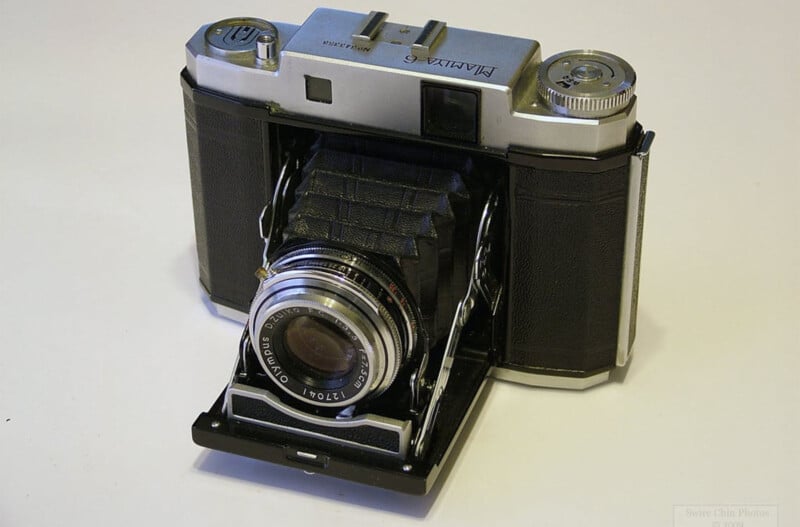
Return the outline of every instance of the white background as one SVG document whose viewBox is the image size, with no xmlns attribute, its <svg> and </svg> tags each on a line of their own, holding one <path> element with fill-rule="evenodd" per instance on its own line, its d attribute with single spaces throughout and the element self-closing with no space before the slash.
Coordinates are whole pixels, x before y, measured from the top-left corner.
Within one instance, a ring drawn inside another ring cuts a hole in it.
<svg viewBox="0 0 800 527">
<path fill-rule="evenodd" d="M 800 265 L 797 90 L 800 80 L 796 2 L 609 1 L 448 3 L 443 1 L 343 2 L 328 6 L 359 11 L 386 10 L 393 21 L 421 25 L 431 17 L 453 26 L 537 38 L 545 56 L 578 46 L 605 49 L 625 57 L 638 71 L 639 119 L 658 134 L 652 154 L 644 240 L 637 350 L 626 380 L 579 393 L 493 383 L 486 403 L 446 480 L 427 498 L 410 497 L 205 450 L 190 442 L 190 424 L 211 404 L 228 379 L 240 328 L 208 314 L 198 283 L 179 71 L 184 63 L 183 43 L 203 23 L 242 14 L 300 24 L 316 5 L 309 2 L 179 1 L 31 2 L 0 0 L 0 525 L 254 525 L 390 525 L 428 521 L 437 525 L 672 525 L 675 505 L 761 504 L 778 506 L 780 526 L 800 525 L 798 397 Z"/>
</svg>

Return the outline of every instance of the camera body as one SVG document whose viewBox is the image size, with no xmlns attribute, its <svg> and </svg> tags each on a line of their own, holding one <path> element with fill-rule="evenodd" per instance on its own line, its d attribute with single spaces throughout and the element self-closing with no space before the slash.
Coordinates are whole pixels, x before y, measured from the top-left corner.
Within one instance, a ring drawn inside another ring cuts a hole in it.
<svg viewBox="0 0 800 527">
<path fill-rule="evenodd" d="M 195 422 L 192 436 L 201 445 L 407 492 L 429 491 L 480 394 L 487 376 L 544 386 L 583 388 L 605 381 L 614 367 L 626 365 L 634 338 L 647 162 L 653 136 L 636 123 L 635 72 L 623 59 L 597 51 L 564 52 L 543 62 L 537 41 L 450 28 L 436 20 L 419 27 L 389 23 L 385 13 L 360 14 L 319 8 L 300 26 L 250 18 L 230 19 L 204 26 L 187 43 L 187 66 L 182 75 L 201 284 L 221 314 L 247 321 L 232 379 L 212 408 Z"/>
</svg>

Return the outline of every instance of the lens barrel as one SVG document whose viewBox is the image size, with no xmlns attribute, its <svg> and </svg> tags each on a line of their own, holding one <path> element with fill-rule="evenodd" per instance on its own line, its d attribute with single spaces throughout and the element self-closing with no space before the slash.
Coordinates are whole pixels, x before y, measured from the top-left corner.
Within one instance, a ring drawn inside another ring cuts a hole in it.
<svg viewBox="0 0 800 527">
<path fill-rule="evenodd" d="M 267 278 L 261 284 L 250 309 L 250 338 L 264 372 L 286 393 L 308 404 L 325 407 L 342 407 L 381 393 L 391 385 L 404 361 L 415 347 L 417 336 L 417 320 L 411 299 L 404 289 L 375 263 L 362 255 L 326 245 L 303 245 L 278 257 L 270 266 Z"/>
</svg>

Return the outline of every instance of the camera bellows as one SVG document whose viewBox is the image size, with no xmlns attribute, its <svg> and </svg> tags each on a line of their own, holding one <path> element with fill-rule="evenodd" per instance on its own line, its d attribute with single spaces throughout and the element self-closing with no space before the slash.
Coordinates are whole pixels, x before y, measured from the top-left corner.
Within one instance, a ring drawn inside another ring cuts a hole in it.
<svg viewBox="0 0 800 527">
<path fill-rule="evenodd" d="M 422 314 L 435 336 L 446 330 L 454 309 L 454 288 L 462 291 L 465 262 L 463 255 L 454 253 L 455 241 L 464 226 L 469 197 L 461 175 L 457 170 L 375 157 L 321 147 L 303 167 L 302 180 L 296 192 L 296 201 L 290 212 L 284 235 L 288 239 L 322 240 L 346 245 L 363 252 L 389 257 L 399 263 L 411 292 L 421 306 L 431 306 Z"/>
</svg>

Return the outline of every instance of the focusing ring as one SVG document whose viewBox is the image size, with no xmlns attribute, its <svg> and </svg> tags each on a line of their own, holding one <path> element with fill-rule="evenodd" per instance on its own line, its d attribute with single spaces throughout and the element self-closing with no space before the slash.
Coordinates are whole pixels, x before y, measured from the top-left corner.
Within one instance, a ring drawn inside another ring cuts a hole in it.
<svg viewBox="0 0 800 527">
<path fill-rule="evenodd" d="M 404 360 L 416 344 L 416 317 L 410 300 L 401 287 L 370 261 L 362 256 L 339 249 L 318 245 L 300 247 L 281 256 L 270 266 L 269 274 L 259 288 L 250 310 L 250 336 L 259 361 L 266 374 L 287 393 L 304 402 L 319 406 L 334 407 L 350 405 L 368 396 L 375 396 L 389 387 L 395 378 Z M 283 329 L 288 321 L 299 316 L 309 316 L 322 319 L 333 325 L 346 336 L 357 352 L 356 365 L 352 372 L 333 387 L 320 387 L 320 383 L 310 382 L 293 369 L 281 347 Z"/>
</svg>

